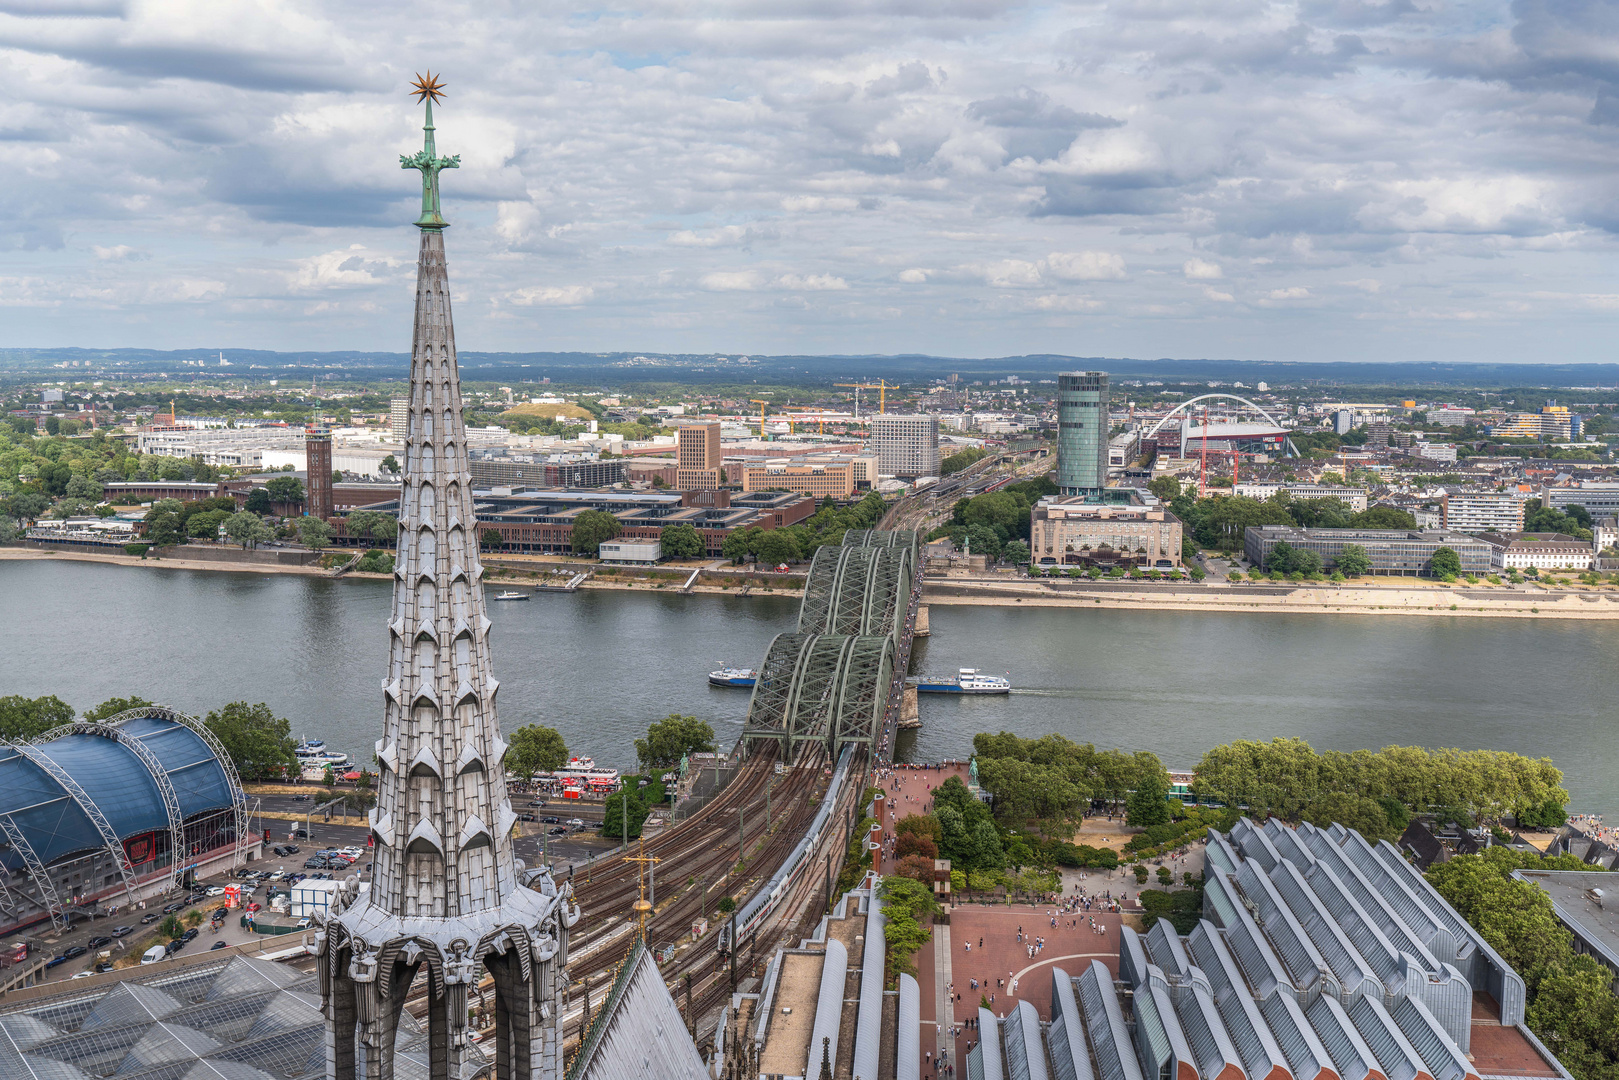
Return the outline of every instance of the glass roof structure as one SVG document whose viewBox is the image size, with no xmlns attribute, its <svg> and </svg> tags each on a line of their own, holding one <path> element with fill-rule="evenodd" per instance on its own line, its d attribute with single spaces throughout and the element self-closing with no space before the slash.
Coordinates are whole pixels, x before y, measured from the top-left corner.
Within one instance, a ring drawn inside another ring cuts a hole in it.
<svg viewBox="0 0 1619 1080">
<path fill-rule="evenodd" d="M 10 1080 L 85 1080 L 112 1076 L 134 1080 L 292 1080 L 321 1077 L 325 1070 L 324 1022 L 320 1009 L 318 977 L 274 962 L 239 957 L 140 976 L 112 986 L 76 994 L 68 987 L 61 996 L 0 1012 L 0 1076 Z M 401 1017 L 395 1048 L 395 1075 L 403 1080 L 427 1079 L 427 1032 L 406 1012 Z M 488 1065 L 487 1057 L 474 1047 L 472 1075 Z"/>
</svg>

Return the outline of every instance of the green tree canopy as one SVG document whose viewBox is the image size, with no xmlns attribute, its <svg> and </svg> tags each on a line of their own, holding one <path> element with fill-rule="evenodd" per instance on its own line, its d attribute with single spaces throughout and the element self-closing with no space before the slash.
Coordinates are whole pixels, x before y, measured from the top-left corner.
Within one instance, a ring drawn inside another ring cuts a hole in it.
<svg viewBox="0 0 1619 1080">
<path fill-rule="evenodd" d="M 333 530 L 325 521 L 316 517 L 306 516 L 298 519 L 297 524 L 298 535 L 302 543 L 311 550 L 318 551 L 329 545 Z"/>
<path fill-rule="evenodd" d="M 237 701 L 208 713 L 204 720 L 205 725 L 219 741 L 232 760 L 243 779 L 258 779 L 296 769 L 295 741 L 292 736 L 288 720 L 276 716 L 267 704 L 250 705 L 244 701 Z"/>
<path fill-rule="evenodd" d="M 551 772 L 559 768 L 568 761 L 568 751 L 562 736 L 557 730 L 545 726 L 532 724 L 523 726 L 512 732 L 505 758 L 505 767 L 525 778 L 539 771 Z"/>
<path fill-rule="evenodd" d="M 682 757 L 690 753 L 714 752 L 715 748 L 715 732 L 710 724 L 695 717 L 673 714 L 662 720 L 649 725 L 647 738 L 634 740 L 638 762 L 648 769 L 665 769 L 678 764 Z"/>
<path fill-rule="evenodd" d="M 622 525 L 616 517 L 605 511 L 586 509 L 575 518 L 571 536 L 572 551 L 577 555 L 596 557 L 601 543 L 614 539 L 622 532 Z"/>
<path fill-rule="evenodd" d="M 663 527 L 660 533 L 661 548 L 664 556 L 673 559 L 693 559 L 702 557 L 704 547 L 702 538 L 693 525 L 687 522 Z"/>
<path fill-rule="evenodd" d="M 1357 544 L 1344 544 L 1335 563 L 1336 568 L 1347 577 L 1356 577 L 1371 573 L 1371 563 L 1365 548 Z"/>
<path fill-rule="evenodd" d="M 273 539 L 274 531 L 260 516 L 247 510 L 228 516 L 224 523 L 226 535 L 234 542 L 239 544 L 245 549 Z"/>
<path fill-rule="evenodd" d="M 1416 527 L 1415 516 L 1409 512 L 1386 506 L 1375 506 L 1356 514 L 1349 520 L 1347 527 L 1361 529 L 1409 530 Z"/>
<path fill-rule="evenodd" d="M 137 696 L 125 698 L 111 698 L 85 712 L 81 718 L 86 721 L 98 721 L 107 719 L 122 712 L 134 709 L 152 707 L 155 703 Z"/>
<path fill-rule="evenodd" d="M 182 542 L 184 534 L 180 514 L 181 504 L 178 500 L 167 499 L 154 502 L 145 515 L 146 539 L 155 546 L 168 546 Z"/>
<path fill-rule="evenodd" d="M 771 529 L 764 532 L 757 541 L 756 553 L 761 562 L 771 564 L 783 563 L 797 561 L 803 557 L 803 553 L 791 532 L 785 529 Z"/>
<path fill-rule="evenodd" d="M 245 501 L 244 509 L 259 515 L 269 515 L 272 511 L 272 500 L 268 491 L 264 488 L 256 487 L 249 491 Z"/>
<path fill-rule="evenodd" d="M 1447 546 L 1441 546 L 1434 553 L 1430 561 L 1430 570 L 1436 576 L 1440 577 L 1449 576 L 1453 577 L 1459 575 L 1461 571 L 1461 563 L 1458 553 L 1453 549 Z"/>
<path fill-rule="evenodd" d="M 72 707 L 53 695 L 30 699 L 25 697 L 14 695 L 0 698 L 0 738 L 10 742 L 28 741 L 54 728 L 74 721 L 74 711 Z"/>
<path fill-rule="evenodd" d="M 602 834 L 607 839 L 615 840 L 634 839 L 640 836 L 643 824 L 650 812 L 649 808 L 642 800 L 638 791 L 627 788 L 622 791 L 608 796 L 605 801 Z M 626 834 L 626 812 L 628 817 L 628 829 Z"/>
<path fill-rule="evenodd" d="M 1165 475 L 1156 478 L 1149 482 L 1147 489 L 1162 502 L 1168 504 L 1181 494 L 1181 483 L 1177 477 L 1170 475 Z"/>
<path fill-rule="evenodd" d="M 264 488 L 271 501 L 286 504 L 295 504 L 303 502 L 305 498 L 303 483 L 295 476 L 277 476 L 268 481 Z"/>
<path fill-rule="evenodd" d="M 1126 803 L 1127 823 L 1133 827 L 1149 828 L 1153 826 L 1167 824 L 1171 817 L 1167 800 L 1169 794 L 1167 777 L 1159 773 L 1149 771 L 1139 778 Z"/>
</svg>

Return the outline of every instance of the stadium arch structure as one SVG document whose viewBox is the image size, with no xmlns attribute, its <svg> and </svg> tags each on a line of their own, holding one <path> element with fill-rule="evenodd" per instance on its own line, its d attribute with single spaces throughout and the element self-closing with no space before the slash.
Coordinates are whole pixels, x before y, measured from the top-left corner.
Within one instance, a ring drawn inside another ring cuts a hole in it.
<svg viewBox="0 0 1619 1080">
<path fill-rule="evenodd" d="M 1188 418 L 1192 415 L 1187 409 L 1199 402 L 1214 400 L 1225 400 L 1238 402 L 1256 411 L 1279 430 L 1284 430 L 1279 421 L 1264 408 L 1251 400 L 1236 394 L 1217 392 L 1195 397 L 1177 405 L 1149 429 L 1144 430 L 1140 438 L 1144 441 L 1154 437 L 1170 419 L 1184 412 Z M 1300 456 L 1290 437 L 1284 437 L 1285 448 L 1294 457 Z"/>
<path fill-rule="evenodd" d="M 59 930 L 71 921 L 74 911 L 91 910 L 101 903 L 132 904 L 176 887 L 190 868 L 201 874 L 240 862 L 259 841 L 247 828 L 247 802 L 236 770 L 217 740 L 198 719 L 161 706 L 132 709 L 101 721 L 79 721 L 57 727 L 26 743 L 0 742 L 0 935 L 48 918 Z"/>
</svg>

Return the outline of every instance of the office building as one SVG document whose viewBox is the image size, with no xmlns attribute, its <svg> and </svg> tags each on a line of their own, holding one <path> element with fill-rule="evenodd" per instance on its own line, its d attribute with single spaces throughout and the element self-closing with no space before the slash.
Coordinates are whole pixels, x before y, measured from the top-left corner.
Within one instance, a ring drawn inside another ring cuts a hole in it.
<svg viewBox="0 0 1619 1080">
<path fill-rule="evenodd" d="M 1441 530 L 1308 529 L 1292 526 L 1271 525 L 1246 528 L 1244 537 L 1245 557 L 1256 568 L 1266 566 L 1272 551 L 1278 542 L 1286 542 L 1292 549 L 1316 551 L 1328 571 L 1334 568 L 1345 545 L 1357 545 L 1364 549 L 1374 574 L 1409 576 L 1430 576 L 1433 554 L 1443 546 L 1457 552 L 1463 573 L 1486 574 L 1490 572 L 1492 552 L 1489 544 L 1473 536 Z"/>
<path fill-rule="evenodd" d="M 855 493 L 854 464 L 850 461 L 817 461 L 786 459 L 771 459 L 766 461 L 745 463 L 741 468 L 742 489 L 745 493 L 774 490 L 795 492 L 821 498 L 848 499 Z"/>
<path fill-rule="evenodd" d="M 1539 493 L 1543 506 L 1562 511 L 1571 506 L 1581 506 L 1594 517 L 1619 515 L 1619 483 L 1584 481 L 1578 481 L 1568 486 L 1544 485 Z"/>
<path fill-rule="evenodd" d="M 1353 428 L 1353 415 L 1349 410 L 1341 409 L 1334 412 L 1333 417 L 1333 430 L 1336 435 L 1341 436 L 1346 434 Z"/>
<path fill-rule="evenodd" d="M 1368 509 L 1368 492 L 1366 487 L 1276 482 L 1238 482 L 1233 489 L 1235 495 L 1261 500 L 1269 499 L 1279 491 L 1284 491 L 1290 500 L 1336 499 L 1357 513 Z"/>
<path fill-rule="evenodd" d="M 1475 492 L 1448 492 L 1441 501 L 1441 527 L 1447 530 L 1475 534 L 1487 532 L 1514 533 L 1521 531 L 1524 524 L 1524 497 L 1516 491 L 1479 491 Z"/>
<path fill-rule="evenodd" d="M 1519 532 L 1515 533 L 1485 533 L 1478 538 L 1490 546 L 1494 569 L 1524 570 L 1532 567 L 1538 570 L 1565 569 L 1585 571 L 1591 568 L 1595 554 L 1594 544 L 1564 534 Z"/>
<path fill-rule="evenodd" d="M 534 455 L 529 458 L 478 455 L 471 458 L 469 466 L 472 483 L 477 487 L 504 486 L 535 486 L 569 488 L 600 488 L 618 484 L 625 479 L 625 462 L 621 459 L 546 457 Z"/>
<path fill-rule="evenodd" d="M 1475 415 L 1474 409 L 1448 406 L 1443 406 L 1429 410 L 1426 414 L 1427 422 L 1438 426 L 1451 427 L 1463 427 L 1473 422 Z"/>
<path fill-rule="evenodd" d="M 332 443 L 330 431 L 322 425 L 316 424 L 306 429 L 305 447 L 307 467 L 306 504 L 308 515 L 323 520 L 331 518 L 334 512 L 333 491 Z"/>
<path fill-rule="evenodd" d="M 939 475 L 939 424 L 936 415 L 888 414 L 870 417 L 871 449 L 876 453 L 881 474 L 904 478 L 935 477 Z"/>
<path fill-rule="evenodd" d="M 1109 448 L 1109 396 L 1108 375 L 1104 372 L 1077 372 L 1058 374 L 1058 420 L 1056 481 L 1060 496 L 1098 497 L 1106 486 Z"/>
<path fill-rule="evenodd" d="M 1031 548 L 1034 564 L 1049 566 L 1071 566 L 1088 565 L 1155 568 L 1172 568 L 1180 566 L 1183 538 L 1182 522 L 1162 505 L 1147 506 L 1138 501 L 1125 505 L 1104 504 L 1083 496 L 1060 496 L 1040 500 L 1031 510 Z"/>
<path fill-rule="evenodd" d="M 675 486 L 682 489 L 717 489 L 722 485 L 721 440 L 721 422 L 713 421 L 682 425 L 678 428 L 676 449 L 677 465 Z"/>
<path fill-rule="evenodd" d="M 395 397 L 390 400 L 390 419 L 391 437 L 394 442 L 403 443 L 406 439 L 410 407 L 409 398 Z"/>
</svg>

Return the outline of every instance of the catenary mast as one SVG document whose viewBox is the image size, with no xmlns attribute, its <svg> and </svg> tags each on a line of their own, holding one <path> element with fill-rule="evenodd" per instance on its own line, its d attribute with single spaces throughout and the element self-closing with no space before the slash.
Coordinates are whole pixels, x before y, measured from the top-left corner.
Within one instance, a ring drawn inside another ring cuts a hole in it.
<svg viewBox="0 0 1619 1080">
<path fill-rule="evenodd" d="M 443 237 L 438 174 L 459 166 L 459 158 L 436 155 L 432 105 L 442 99 L 442 86 L 430 72 L 413 85 L 426 110 L 424 150 L 401 158 L 402 167 L 421 171 L 423 192 L 406 444 L 387 676 L 383 685 L 383 736 L 377 741 L 378 803 L 369 820 L 375 847 L 373 885 L 330 918 L 318 934 L 329 1078 L 353 1080 L 361 1057 L 366 1080 L 391 1080 L 398 1018 L 413 978 L 425 973 L 429 1003 L 429 1075 L 435 1080 L 461 1078 L 469 1050 L 467 995 L 487 967 L 495 981 L 497 1030 L 493 1051 L 500 1080 L 556 1080 L 562 1073 L 560 1029 L 568 934 L 579 915 L 568 888 L 558 889 L 546 871 L 525 886 L 509 842 L 514 821 L 501 764 L 506 747 L 500 734 L 470 480 Z"/>
</svg>

